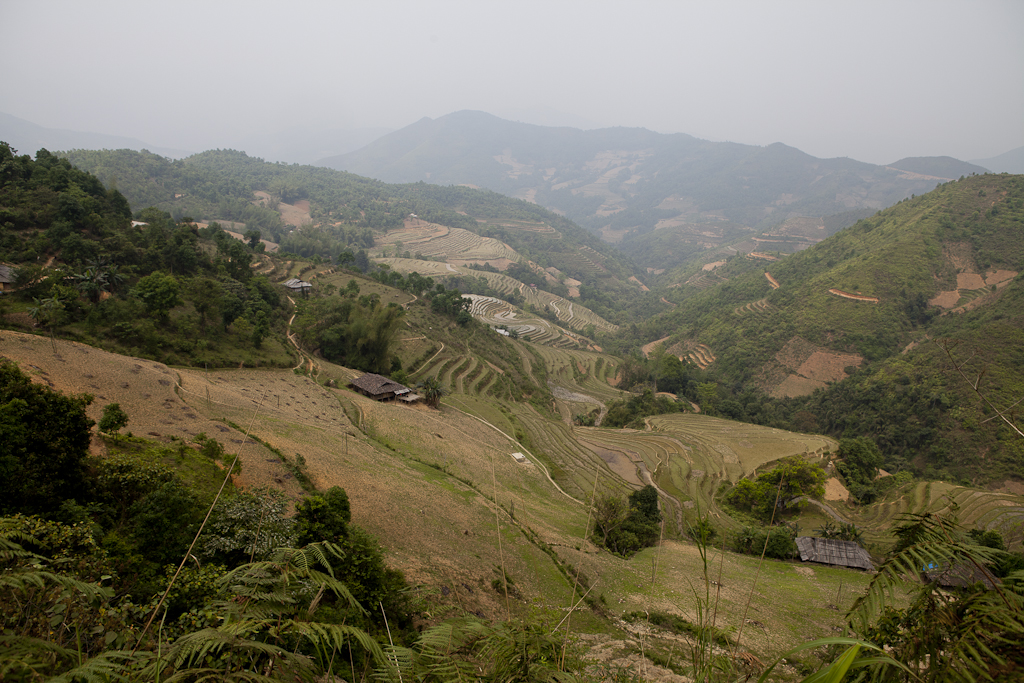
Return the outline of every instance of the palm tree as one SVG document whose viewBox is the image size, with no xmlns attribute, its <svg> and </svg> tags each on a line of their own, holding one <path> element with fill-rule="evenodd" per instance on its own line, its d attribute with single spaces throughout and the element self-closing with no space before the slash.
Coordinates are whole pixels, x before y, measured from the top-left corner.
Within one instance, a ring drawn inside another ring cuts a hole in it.
<svg viewBox="0 0 1024 683">
<path fill-rule="evenodd" d="M 443 397 L 449 393 L 449 389 L 441 383 L 437 377 L 428 377 L 419 383 L 416 388 L 421 392 L 427 404 L 437 409 L 440 402 Z"/>
</svg>

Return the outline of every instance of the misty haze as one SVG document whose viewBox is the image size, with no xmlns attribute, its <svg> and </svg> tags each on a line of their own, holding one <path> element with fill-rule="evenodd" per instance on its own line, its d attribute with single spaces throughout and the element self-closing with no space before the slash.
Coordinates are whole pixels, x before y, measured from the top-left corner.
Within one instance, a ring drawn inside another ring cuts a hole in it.
<svg viewBox="0 0 1024 683">
<path fill-rule="evenodd" d="M 0 4 L 4 82 L 0 92 L 0 675 L 2 680 L 486 681 L 1010 681 L 1024 673 L 1024 159 L 1024 5 L 1018 2 L 519 2 L 73 3 L 13 0 Z"/>
</svg>

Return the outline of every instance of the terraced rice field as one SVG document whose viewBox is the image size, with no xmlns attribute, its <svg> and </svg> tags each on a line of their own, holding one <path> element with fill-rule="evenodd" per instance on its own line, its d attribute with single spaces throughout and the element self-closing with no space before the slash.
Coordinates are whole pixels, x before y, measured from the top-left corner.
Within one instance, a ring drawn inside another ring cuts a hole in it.
<svg viewBox="0 0 1024 683">
<path fill-rule="evenodd" d="M 837 510 L 864 530 L 869 539 L 879 541 L 891 540 L 888 530 L 903 514 L 950 513 L 952 503 L 957 506 L 956 515 L 962 525 L 968 528 L 979 528 L 997 530 L 1008 544 L 1019 546 L 1024 540 L 1024 499 L 1015 495 L 974 489 L 941 482 L 915 482 L 895 492 L 891 492 L 877 503 L 861 508 L 845 508 Z"/>
<path fill-rule="evenodd" d="M 412 375 L 412 379 L 418 382 L 428 377 L 436 377 L 454 393 L 471 396 L 486 396 L 491 395 L 502 399 L 507 389 L 505 384 L 499 382 L 502 372 L 484 360 L 474 355 L 455 355 L 447 353 L 441 353 L 426 363 Z"/>
<path fill-rule="evenodd" d="M 765 317 L 777 310 L 765 299 L 764 299 L 738 307 L 734 310 L 734 314 L 741 316 L 752 315 L 760 317 Z"/>
<path fill-rule="evenodd" d="M 793 433 L 693 414 L 651 416 L 647 421 L 651 431 L 615 430 L 588 428 L 577 430 L 580 440 L 590 445 L 611 470 L 635 486 L 652 482 L 672 501 L 676 522 L 682 532 L 683 519 L 694 516 L 698 509 L 710 512 L 718 525 L 732 528 L 738 525 L 714 505 L 714 492 L 725 482 L 734 482 L 768 464 L 791 455 L 808 455 L 820 457 L 837 447 L 836 442 L 826 437 Z"/>
<path fill-rule="evenodd" d="M 694 344 L 686 354 L 690 361 L 703 370 L 712 364 L 716 360 L 716 356 L 712 352 L 710 348 L 702 344 Z"/>
<path fill-rule="evenodd" d="M 595 328 L 610 332 L 616 330 L 617 326 L 605 320 L 586 307 L 548 292 L 531 288 L 506 275 L 476 270 L 441 262 L 399 258 L 379 258 L 376 262 L 388 265 L 397 272 L 406 273 L 416 272 L 423 276 L 440 277 L 456 274 L 485 278 L 491 287 L 504 294 L 519 293 L 525 301 L 540 310 L 551 310 L 562 324 L 571 329 L 581 330 L 592 324 Z M 514 326 L 521 334 L 541 343 L 558 340 L 562 333 L 548 321 L 538 318 L 527 322 L 521 310 L 502 300 L 483 297 L 481 301 L 479 310 L 495 320 L 485 320 L 488 324 L 512 326 L 509 321 L 514 317 L 518 321 Z M 499 309 L 504 309 L 505 313 L 500 315 Z"/>
<path fill-rule="evenodd" d="M 596 400 L 592 401 L 593 405 L 622 398 L 626 393 L 609 385 L 608 380 L 614 377 L 617 370 L 616 359 L 601 353 L 579 349 L 559 349 L 547 347 L 537 347 L 537 352 L 544 361 L 549 384 L 554 383 L 569 391 L 588 396 Z"/>
<path fill-rule="evenodd" d="M 467 260 L 490 260 L 505 259 L 515 262 L 521 261 L 522 257 L 513 249 L 499 240 L 481 236 L 460 228 L 451 228 L 422 221 L 406 221 L 406 226 L 400 229 L 390 231 L 376 240 L 374 254 L 379 255 L 389 247 L 401 244 L 401 249 L 419 253 L 432 258 Z"/>
<path fill-rule="evenodd" d="M 685 284 L 689 285 L 702 290 L 712 287 L 727 281 L 729 279 L 722 276 L 714 271 L 708 272 L 701 271 L 687 280 Z"/>
</svg>

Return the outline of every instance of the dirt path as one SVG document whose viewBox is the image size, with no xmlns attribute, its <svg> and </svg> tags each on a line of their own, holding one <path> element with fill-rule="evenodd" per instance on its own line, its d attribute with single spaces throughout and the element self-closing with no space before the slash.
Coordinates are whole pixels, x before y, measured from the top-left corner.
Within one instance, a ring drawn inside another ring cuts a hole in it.
<svg viewBox="0 0 1024 683">
<path fill-rule="evenodd" d="M 312 378 L 316 381 L 319 377 L 321 370 L 321 366 L 315 362 L 312 356 L 303 351 L 291 330 L 293 322 L 298 312 L 294 311 L 288 322 L 288 326 L 286 331 L 286 335 L 289 341 L 295 348 L 299 355 L 299 362 L 292 370 L 296 370 L 300 368 L 304 365 L 308 365 L 307 371 Z M 296 303 L 289 295 L 288 300 L 296 309 Z"/>
<path fill-rule="evenodd" d="M 780 287 L 779 283 L 775 280 L 769 272 L 765 272 L 765 277 L 767 278 L 772 289 L 777 289 Z"/>
<path fill-rule="evenodd" d="M 430 364 L 444 349 L 444 344 L 442 341 L 441 347 L 431 358 L 423 363 L 420 367 L 413 371 L 410 375 L 414 375 L 422 370 Z"/>
<path fill-rule="evenodd" d="M 669 335 L 658 340 L 650 342 L 642 346 L 641 349 L 643 356 L 647 358 L 655 346 L 664 342 L 670 338 Z"/>
<path fill-rule="evenodd" d="M 566 492 L 554 481 L 545 465 L 518 441 L 494 425 L 487 421 L 458 408 L 452 405 L 449 401 L 446 405 L 453 410 L 455 410 L 489 427 L 503 436 L 511 442 L 518 449 L 532 458 L 532 462 L 541 469 L 551 484 L 563 495 L 569 499 L 581 505 L 587 505 L 582 501 L 575 498 Z"/>
<path fill-rule="evenodd" d="M 811 504 L 817 507 L 827 514 L 839 523 L 848 524 L 853 524 L 853 522 L 838 514 L 835 510 L 825 503 L 802 496 L 791 500 L 790 504 L 801 502 L 803 501 Z"/>
</svg>

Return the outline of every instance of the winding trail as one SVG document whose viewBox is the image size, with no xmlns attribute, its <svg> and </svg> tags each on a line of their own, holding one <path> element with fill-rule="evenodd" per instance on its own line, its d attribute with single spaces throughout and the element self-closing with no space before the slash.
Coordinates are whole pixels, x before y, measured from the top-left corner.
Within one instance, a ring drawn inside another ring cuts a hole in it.
<svg viewBox="0 0 1024 683">
<path fill-rule="evenodd" d="M 453 406 L 450 401 L 453 400 L 450 396 L 445 404 L 450 408 L 484 424 L 500 434 L 506 438 L 520 450 L 530 455 L 533 463 L 537 465 L 544 473 L 549 482 L 563 495 L 567 498 L 581 505 L 586 505 L 585 502 L 575 498 L 563 490 L 552 478 L 546 466 L 517 440 L 489 422 L 466 411 Z"/>
<path fill-rule="evenodd" d="M 847 519 L 839 514 L 826 503 L 809 498 L 805 496 L 800 496 L 790 501 L 790 504 L 801 502 L 807 502 L 817 507 L 838 522 L 845 524 L 854 524 L 851 520 Z"/>
<path fill-rule="evenodd" d="M 288 322 L 288 326 L 286 331 L 286 335 L 290 343 L 294 346 L 298 353 L 299 357 L 299 362 L 292 370 L 297 370 L 308 363 L 308 371 L 311 377 L 316 381 L 321 373 L 321 366 L 314 360 L 312 356 L 304 351 L 299 344 L 291 330 L 293 322 L 297 314 L 297 307 L 295 302 L 289 295 L 287 299 L 293 306 L 294 310 Z"/>
<path fill-rule="evenodd" d="M 426 361 L 418 368 L 409 374 L 414 375 L 422 370 L 426 367 L 443 351 L 445 347 L 443 342 L 441 342 L 441 347 L 431 358 Z"/>
</svg>

